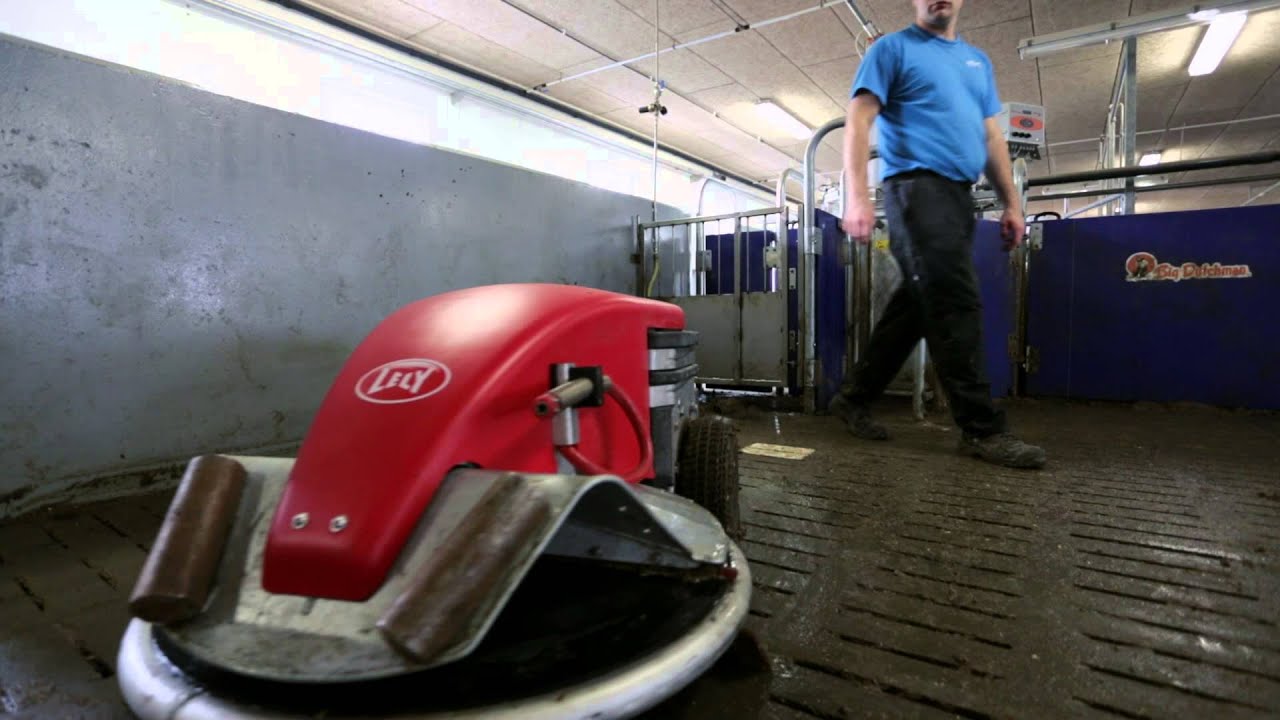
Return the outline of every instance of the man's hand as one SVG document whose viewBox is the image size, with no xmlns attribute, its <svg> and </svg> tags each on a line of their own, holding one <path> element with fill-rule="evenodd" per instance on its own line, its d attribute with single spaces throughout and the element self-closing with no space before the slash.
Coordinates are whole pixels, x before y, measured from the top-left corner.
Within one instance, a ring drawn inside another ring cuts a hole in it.
<svg viewBox="0 0 1280 720">
<path fill-rule="evenodd" d="M 1004 242 L 1003 249 L 1009 251 L 1021 245 L 1025 232 L 1025 220 L 1021 210 L 1013 208 L 1007 208 L 1003 213 L 1001 220 L 1001 235 Z"/>
<path fill-rule="evenodd" d="M 872 231 L 876 221 L 874 207 L 866 197 L 859 199 L 852 199 L 847 205 L 841 225 L 843 230 L 853 238 L 856 243 L 865 244 L 869 243 Z"/>
</svg>

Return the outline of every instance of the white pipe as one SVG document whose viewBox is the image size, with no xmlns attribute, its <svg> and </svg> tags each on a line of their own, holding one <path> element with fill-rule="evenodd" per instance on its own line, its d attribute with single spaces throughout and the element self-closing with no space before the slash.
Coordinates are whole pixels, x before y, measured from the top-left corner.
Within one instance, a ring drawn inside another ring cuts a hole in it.
<svg viewBox="0 0 1280 720">
<path fill-rule="evenodd" d="M 571 75 L 532 87 L 535 90 L 542 90 L 559 84 L 623 66 L 668 52 L 694 46 L 733 35 L 749 29 L 756 29 L 782 22 L 830 7 L 845 0 L 824 0 L 815 6 L 755 23 L 738 27 L 694 40 L 676 44 L 670 47 L 627 59 L 610 63 L 603 66 Z"/>
</svg>

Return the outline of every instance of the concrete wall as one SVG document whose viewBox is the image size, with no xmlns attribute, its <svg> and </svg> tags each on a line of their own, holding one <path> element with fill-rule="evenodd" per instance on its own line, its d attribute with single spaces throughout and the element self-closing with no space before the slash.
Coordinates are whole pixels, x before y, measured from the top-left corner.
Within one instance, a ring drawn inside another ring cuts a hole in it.
<svg viewBox="0 0 1280 720">
<path fill-rule="evenodd" d="M 75 492 L 79 498 L 130 491 L 150 482 L 172 479 L 172 465 L 200 452 L 284 447 L 300 440 L 332 377 L 355 344 L 390 311 L 414 299 L 460 287 L 511 281 L 564 282 L 634 292 L 630 217 L 650 215 L 648 201 L 449 152 L 417 146 L 220 97 L 156 78 L 0 38 L 0 421 L 0 515 L 13 514 Z"/>
</svg>

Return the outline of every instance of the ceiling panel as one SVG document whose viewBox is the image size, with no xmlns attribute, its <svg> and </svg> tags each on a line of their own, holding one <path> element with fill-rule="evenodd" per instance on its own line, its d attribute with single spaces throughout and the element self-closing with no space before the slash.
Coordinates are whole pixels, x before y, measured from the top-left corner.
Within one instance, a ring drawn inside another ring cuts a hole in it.
<svg viewBox="0 0 1280 720">
<path fill-rule="evenodd" d="M 653 117 L 636 111 L 653 99 L 649 75 L 658 64 L 669 88 L 663 99 L 671 112 L 660 120 L 661 140 L 752 178 L 775 177 L 784 167 L 799 167 L 806 143 L 760 121 L 753 106 L 761 97 L 774 99 L 812 127 L 843 115 L 864 42 L 852 13 L 842 5 L 664 54 L 659 64 L 649 59 L 550 88 L 549 95 L 647 134 L 653 131 Z M 657 4 L 664 46 L 733 29 L 734 13 L 752 23 L 815 7 L 816 0 L 302 0 L 346 19 L 521 84 L 531 85 L 653 51 Z M 1164 0 L 971 0 L 961 15 L 960 35 L 987 53 L 994 63 L 1002 99 L 1046 105 L 1050 143 L 1079 139 L 1085 142 L 1050 148 L 1049 158 L 1031 165 L 1033 176 L 1093 168 L 1121 46 L 1115 43 L 1059 53 L 1037 60 L 1021 60 L 1016 49 L 1022 39 L 1109 21 L 1169 6 Z M 1255 13 L 1220 69 L 1208 78 L 1189 78 L 1186 69 L 1204 29 L 1191 28 L 1145 36 L 1139 40 L 1139 128 L 1143 130 L 1280 113 L 1280 11 Z M 1280 147 L 1280 121 L 1142 135 L 1139 152 L 1159 148 L 1168 160 L 1255 150 L 1269 143 Z M 907 0 L 856 0 L 883 32 L 896 32 L 913 22 L 914 9 Z M 839 172 L 841 132 L 826 139 L 818 155 L 819 172 Z M 1190 198 L 1230 196 L 1228 191 L 1170 193 L 1160 207 L 1174 207 Z"/>
<path fill-rule="evenodd" d="M 1163 129 L 1170 126 L 1170 121 L 1174 112 L 1182 98 L 1187 84 L 1155 86 L 1148 86 L 1140 82 L 1138 84 L 1138 131 Z"/>
<path fill-rule="evenodd" d="M 1101 134 L 1106 117 L 1117 60 L 1109 58 L 1095 58 L 1071 64 L 1042 68 L 1040 74 L 1044 100 L 1047 106 L 1046 132 L 1049 142 L 1095 137 Z"/>
<path fill-rule="evenodd" d="M 1197 28 L 1185 28 L 1180 30 L 1163 32 L 1145 36 L 1138 40 L 1138 81 L 1140 86 L 1160 86 L 1172 84 L 1184 85 L 1190 78 L 1187 68 L 1198 44 L 1201 30 Z"/>
<path fill-rule="evenodd" d="M 1168 162 L 1194 159 L 1202 156 L 1222 132 L 1223 127 L 1212 127 L 1187 130 L 1180 130 L 1141 136 L 1138 141 L 1141 152 L 1159 150 L 1163 152 L 1162 160 Z"/>
<path fill-rule="evenodd" d="M 754 23 L 811 8 L 817 4 L 816 0 L 725 0 L 725 4 L 750 23 Z"/>
<path fill-rule="evenodd" d="M 1027 0 L 980 0 L 967 3 L 963 6 L 959 18 L 960 35 L 967 35 L 978 29 L 993 25 L 1001 24 L 1016 20 L 1027 19 L 1027 30 L 1030 31 L 1031 8 Z"/>
<path fill-rule="evenodd" d="M 444 55 L 520 84 L 531 86 L 560 77 L 560 73 L 529 58 L 472 33 L 449 22 L 440 22 L 424 32 L 410 37 L 409 42 L 434 50 Z"/>
<path fill-rule="evenodd" d="M 1045 35 L 1058 33 L 1127 17 L 1132 0 L 1030 0 L 1035 35 Z"/>
<path fill-rule="evenodd" d="M 546 90 L 547 94 L 572 105 L 594 113 L 601 114 L 613 111 L 630 105 L 630 104 L 584 81 L 575 81 L 553 86 Z"/>
<path fill-rule="evenodd" d="M 629 66 L 634 68 L 644 75 L 652 77 L 656 67 L 660 72 L 660 76 L 671 90 L 680 93 L 689 93 L 733 82 L 730 78 L 690 50 L 685 49 L 663 53 L 656 60 L 652 59 L 637 62 Z"/>
<path fill-rule="evenodd" d="M 787 22 L 761 28 L 758 33 L 796 65 L 806 66 L 850 55 L 856 50 L 854 37 L 845 26 L 836 19 L 834 10 L 828 9 L 806 15 Z"/>
<path fill-rule="evenodd" d="M 564 83 L 552 87 L 556 88 L 572 85 L 585 85 L 613 96 L 636 108 L 650 104 L 653 98 L 653 89 L 651 81 L 646 77 L 627 67 L 615 67 Z M 571 74 L 600 66 L 597 61 L 565 71 Z"/>
<path fill-rule="evenodd" d="M 723 120 L 744 133 L 744 137 L 759 136 L 772 143 L 779 145 L 794 143 L 794 137 L 782 132 L 760 118 L 754 108 L 758 96 L 741 85 L 733 84 L 693 94 L 691 99 L 703 106 L 715 109 Z"/>
<path fill-rule="evenodd" d="M 1001 98 L 1006 100 L 1034 104 L 1041 104 L 1040 82 L 1036 64 L 1032 61 L 1020 60 L 1016 49 L 1019 39 L 1030 32 L 1030 19 L 1023 18 L 965 32 L 967 41 L 984 51 L 991 60 L 995 69 L 998 88 Z"/>
<path fill-rule="evenodd" d="M 676 34 L 718 23 L 725 30 L 733 28 L 733 22 L 709 0 L 658 0 L 658 16 L 659 24 L 663 32 Z M 617 0 L 652 25 L 654 19 L 655 0 Z"/>
<path fill-rule="evenodd" d="M 798 68 L 756 32 L 750 31 L 720 41 L 696 47 L 694 51 L 720 69 L 759 98 L 772 98 L 811 127 L 819 126 L 842 112 L 842 108 L 834 102 Z"/>
<path fill-rule="evenodd" d="M 915 14 L 912 3 L 901 0 L 857 0 L 859 6 L 881 33 L 890 33 L 900 30 L 914 23 Z M 841 13 L 842 18 L 856 32 L 858 28 L 851 11 Z"/>
<path fill-rule="evenodd" d="M 303 0 L 306 4 L 329 13 L 341 19 L 402 39 L 421 32 L 440 22 L 441 18 L 400 0 Z"/>
<path fill-rule="evenodd" d="M 1249 102 L 1241 113 L 1243 117 L 1255 117 L 1280 113 L 1280 63 L 1277 63 L 1277 71 L 1264 83 L 1260 87 L 1257 93 Z"/>
<path fill-rule="evenodd" d="M 616 59 L 628 59 L 654 50 L 654 26 L 627 7 L 614 0 L 592 0 L 585 2 L 578 0 L 515 0 L 524 8 L 568 32 L 600 52 Z M 672 44 L 672 39 L 664 33 L 659 39 L 660 44 Z"/>
<path fill-rule="evenodd" d="M 1050 165 L 1053 175 L 1091 170 L 1097 168 L 1098 155 L 1096 147 L 1085 150 L 1077 150 L 1070 152 L 1056 152 L 1051 155 Z"/>
<path fill-rule="evenodd" d="M 1126 17 L 1130 0 L 1030 0 L 1032 8 L 1033 32 L 1017 40 L 1020 42 L 1031 37 L 1041 36 L 1075 29 Z M 1118 57 L 1120 49 L 1119 45 L 1112 43 L 1059 52 L 1037 58 L 1036 62 L 1043 68 L 1074 63 L 1102 57 Z"/>
<path fill-rule="evenodd" d="M 574 65 L 598 57 L 597 53 L 565 35 L 535 16 L 501 0 L 406 0 L 417 6 L 472 33 L 501 46 L 537 59 L 542 65 L 558 69 Z"/>
<path fill-rule="evenodd" d="M 835 102 L 840 105 L 847 104 L 852 83 L 860 63 L 860 58 L 856 55 L 836 59 L 802 68 L 805 74 Z"/>
</svg>

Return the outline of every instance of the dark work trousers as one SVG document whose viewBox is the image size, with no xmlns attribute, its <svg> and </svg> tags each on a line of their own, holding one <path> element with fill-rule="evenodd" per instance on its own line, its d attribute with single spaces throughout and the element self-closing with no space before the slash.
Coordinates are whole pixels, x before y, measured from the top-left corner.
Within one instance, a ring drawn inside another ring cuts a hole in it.
<svg viewBox="0 0 1280 720">
<path fill-rule="evenodd" d="M 927 341 L 928 349 L 958 426 L 968 435 L 982 437 L 1006 431 L 1005 414 L 993 406 L 982 350 L 981 304 L 972 256 L 973 239 L 976 222 L 969 184 L 957 182 L 924 170 L 891 177 L 884 182 L 885 207 L 890 236 L 890 248 L 902 271 L 902 283 L 894 293 L 872 333 L 864 359 L 859 362 L 842 392 L 852 404 L 865 406 L 880 397 L 922 337 Z"/>
</svg>

